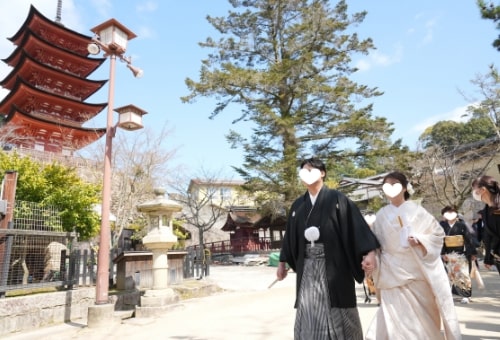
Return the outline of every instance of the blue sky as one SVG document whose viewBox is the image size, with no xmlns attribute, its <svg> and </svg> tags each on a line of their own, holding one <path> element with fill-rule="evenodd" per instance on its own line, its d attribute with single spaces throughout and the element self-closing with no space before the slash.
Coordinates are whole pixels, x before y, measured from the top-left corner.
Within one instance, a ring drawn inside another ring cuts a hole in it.
<svg viewBox="0 0 500 340">
<path fill-rule="evenodd" d="M 356 56 L 352 62 L 361 69 L 353 78 L 360 83 L 378 88 L 386 94 L 373 100 L 375 116 L 382 116 L 394 124 L 393 139 L 403 138 L 403 143 L 415 150 L 418 137 L 425 128 L 440 120 L 458 120 L 470 103 L 460 92 L 472 98 L 477 97 L 477 89 L 470 83 L 477 75 L 486 73 L 490 64 L 495 64 L 500 55 L 491 45 L 498 32 L 492 22 L 481 19 L 475 0 L 365 1 L 348 1 L 350 12 L 365 10 L 369 12 L 364 22 L 355 29 L 361 38 L 372 37 L 377 48 L 368 56 Z M 138 35 L 129 43 L 126 55 L 132 57 L 133 64 L 145 70 L 143 78 L 134 79 L 123 63 L 117 63 L 115 97 L 115 107 L 133 104 L 147 111 L 143 122 L 148 128 L 157 129 L 165 126 L 171 131 L 164 141 L 167 149 L 178 149 L 171 164 L 193 170 L 202 166 L 208 170 L 219 171 L 228 178 L 235 177 L 230 165 L 240 166 L 244 158 L 240 150 L 231 150 L 224 136 L 231 128 L 244 134 L 249 131 L 249 125 L 230 123 L 238 114 L 238 107 L 231 107 L 213 120 L 207 119 L 213 108 L 213 100 L 200 98 L 195 104 L 181 104 L 180 97 L 189 93 L 184 82 L 186 77 L 197 79 L 201 63 L 209 51 L 200 48 L 197 44 L 215 33 L 204 17 L 208 14 L 214 16 L 224 15 L 230 7 L 226 0 L 140 1 L 99 0 L 73 1 L 63 0 L 62 23 L 67 27 L 90 36 L 90 29 L 113 17 Z M 15 47 L 6 39 L 15 34 L 27 16 L 30 3 L 50 19 L 56 18 L 57 0 L 0 0 L 1 25 L 0 32 L 0 59 L 7 58 Z M 89 78 L 97 80 L 107 79 L 110 73 L 107 62 Z M 107 101 L 107 87 L 90 98 L 90 102 L 100 103 Z M 104 110 L 98 118 L 88 123 L 87 127 L 102 127 L 106 124 Z M 0 79 L 4 78 L 11 69 L 0 62 Z M 6 91 L 1 89 L 0 98 L 5 97 Z"/>
</svg>

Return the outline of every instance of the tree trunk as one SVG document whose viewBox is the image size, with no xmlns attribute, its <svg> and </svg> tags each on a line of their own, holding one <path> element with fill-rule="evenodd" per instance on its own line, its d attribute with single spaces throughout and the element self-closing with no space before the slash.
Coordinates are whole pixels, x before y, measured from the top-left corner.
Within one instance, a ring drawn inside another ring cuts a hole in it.
<svg viewBox="0 0 500 340">
<path fill-rule="evenodd" d="M 206 275 L 206 260 L 205 256 L 204 237 L 204 231 L 202 227 L 198 228 L 199 234 L 199 255 L 198 255 L 201 260 L 200 261 L 201 264 L 200 279 Z"/>
</svg>

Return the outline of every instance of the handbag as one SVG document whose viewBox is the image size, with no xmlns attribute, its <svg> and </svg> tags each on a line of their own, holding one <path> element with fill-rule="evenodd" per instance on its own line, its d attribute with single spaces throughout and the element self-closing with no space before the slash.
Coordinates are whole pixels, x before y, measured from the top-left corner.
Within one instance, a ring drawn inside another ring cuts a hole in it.
<svg viewBox="0 0 500 340">
<path fill-rule="evenodd" d="M 463 247 L 464 245 L 464 240 L 463 235 L 454 235 L 450 236 L 445 236 L 444 241 L 446 247 Z"/>
</svg>

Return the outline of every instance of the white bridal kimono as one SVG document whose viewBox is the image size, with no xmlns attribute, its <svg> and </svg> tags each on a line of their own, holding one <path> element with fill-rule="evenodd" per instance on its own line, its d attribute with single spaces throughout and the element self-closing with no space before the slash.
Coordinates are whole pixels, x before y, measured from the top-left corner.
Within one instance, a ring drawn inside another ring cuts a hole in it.
<svg viewBox="0 0 500 340">
<path fill-rule="evenodd" d="M 440 256 L 443 243 L 444 231 L 436 219 L 421 206 L 411 201 L 406 201 L 398 207 L 389 204 L 378 212 L 372 229 L 381 244 L 377 265 L 373 275 L 374 282 L 380 293 L 380 306 L 367 331 L 366 338 L 379 340 L 442 339 L 452 340 L 461 339 L 460 331 L 448 278 Z M 428 252 L 424 255 L 420 247 L 404 247 L 400 242 L 400 233 L 403 229 L 401 225 L 411 227 L 410 235 L 415 236 Z M 442 325 L 444 329 L 444 335 L 441 329 Z"/>
</svg>

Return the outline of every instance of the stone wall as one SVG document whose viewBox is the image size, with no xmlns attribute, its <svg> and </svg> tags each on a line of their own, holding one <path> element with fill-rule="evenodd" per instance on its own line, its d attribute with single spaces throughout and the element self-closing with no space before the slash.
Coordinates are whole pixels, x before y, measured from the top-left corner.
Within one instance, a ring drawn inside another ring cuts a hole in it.
<svg viewBox="0 0 500 340">
<path fill-rule="evenodd" d="M 48 326 L 60 324 L 67 322 L 78 322 L 78 320 L 85 324 L 87 319 L 88 307 L 94 304 L 96 296 L 95 287 L 88 287 L 65 291 L 36 294 L 27 296 L 15 297 L 9 297 L 0 299 L 0 338 L 7 334 Z M 128 310 L 133 310 L 140 300 L 140 291 L 124 292 L 117 295 L 109 295 L 110 302 L 115 304 L 115 310 L 119 311 Z"/>
<path fill-rule="evenodd" d="M 86 316 L 88 306 L 94 303 L 95 299 L 95 288 L 82 288 L 82 289 L 48 293 L 44 293 L 18 297 L 9 297 L 0 299 L 0 336 L 11 333 L 77 320 Z"/>
<path fill-rule="evenodd" d="M 88 307 L 94 305 L 96 296 L 95 287 L 79 287 L 78 289 L 66 291 L 43 293 L 17 297 L 0 298 L 0 338 L 13 333 L 70 322 L 87 325 Z M 137 307 L 141 302 L 141 297 L 146 291 L 136 289 L 125 291 L 114 291 L 109 293 L 109 302 L 114 304 L 115 315 L 123 319 L 133 317 Z M 179 284 L 170 286 L 182 300 L 206 296 L 221 291 L 221 288 L 209 280 L 188 279 Z"/>
</svg>

